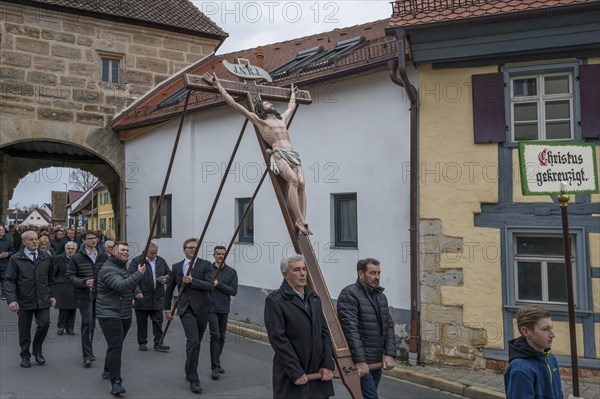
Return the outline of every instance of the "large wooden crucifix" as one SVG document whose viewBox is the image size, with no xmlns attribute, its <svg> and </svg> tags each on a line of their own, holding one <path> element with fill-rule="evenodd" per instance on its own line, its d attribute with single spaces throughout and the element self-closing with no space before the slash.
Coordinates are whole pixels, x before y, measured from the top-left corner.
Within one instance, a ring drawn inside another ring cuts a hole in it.
<svg viewBox="0 0 600 399">
<path fill-rule="evenodd" d="M 360 385 L 360 378 L 351 356 L 351 352 L 341 328 L 336 312 L 308 236 L 298 225 L 292 217 L 294 213 L 286 199 L 284 192 L 287 184 L 282 177 L 269 170 L 271 180 L 287 228 L 296 253 L 301 254 L 305 257 L 309 274 L 309 284 L 322 300 L 323 311 L 328 324 L 333 346 L 333 352 L 337 365 L 337 372 L 354 399 L 363 399 Z M 289 88 L 256 84 L 255 79 L 270 79 L 267 73 L 259 68 L 251 66 L 247 60 L 239 59 L 239 64 L 230 64 L 224 61 L 224 66 L 231 72 L 241 78 L 240 82 L 219 79 L 220 86 L 231 96 L 245 96 L 248 104 L 247 109 L 254 113 L 256 101 L 289 101 L 292 94 L 293 87 Z M 218 89 L 203 76 L 184 74 L 186 87 L 193 90 L 219 93 Z M 270 154 L 272 150 L 255 124 L 254 126 L 266 167 L 270 164 Z M 310 104 L 312 100 L 308 91 L 296 90 L 295 95 L 296 102 L 300 104 Z"/>
</svg>

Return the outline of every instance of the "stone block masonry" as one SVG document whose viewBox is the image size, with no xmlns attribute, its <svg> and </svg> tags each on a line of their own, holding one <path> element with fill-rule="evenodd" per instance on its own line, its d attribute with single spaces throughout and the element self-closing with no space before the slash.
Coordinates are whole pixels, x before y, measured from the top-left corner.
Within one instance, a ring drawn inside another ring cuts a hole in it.
<svg viewBox="0 0 600 399">
<path fill-rule="evenodd" d="M 2 86 L 1 105 L 12 111 L 11 115 L 31 115 L 30 108 L 34 109 L 33 115 L 44 119 L 93 126 L 101 126 L 111 120 L 112 116 L 130 104 L 153 87 L 188 64 L 187 60 L 197 60 L 207 55 L 218 44 L 214 40 L 180 33 L 131 25 L 124 22 L 111 22 L 73 13 L 52 12 L 17 4 L 3 3 L 1 16 L 2 28 L 1 80 Z M 102 81 L 102 58 L 119 61 L 119 83 L 115 84 Z M 96 111 L 73 115 L 73 110 L 80 109 L 87 105 L 94 105 Z M 48 98 L 60 100 L 48 104 Z M 36 110 L 42 104 L 44 109 Z M 21 109 L 28 112 L 15 112 Z"/>
</svg>

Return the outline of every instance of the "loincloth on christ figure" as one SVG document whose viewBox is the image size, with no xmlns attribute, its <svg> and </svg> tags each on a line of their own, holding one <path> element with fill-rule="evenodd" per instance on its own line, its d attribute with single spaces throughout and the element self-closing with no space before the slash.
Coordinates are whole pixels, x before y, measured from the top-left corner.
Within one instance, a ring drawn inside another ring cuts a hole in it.
<svg viewBox="0 0 600 399">
<path fill-rule="evenodd" d="M 273 158 L 274 157 L 282 159 L 290 165 L 290 167 L 301 166 L 301 160 L 298 152 L 294 150 L 283 149 L 279 148 L 280 149 L 267 149 L 266 151 L 271 157 L 271 169 L 274 174 L 279 175 L 280 171 L 276 163 Z"/>
</svg>

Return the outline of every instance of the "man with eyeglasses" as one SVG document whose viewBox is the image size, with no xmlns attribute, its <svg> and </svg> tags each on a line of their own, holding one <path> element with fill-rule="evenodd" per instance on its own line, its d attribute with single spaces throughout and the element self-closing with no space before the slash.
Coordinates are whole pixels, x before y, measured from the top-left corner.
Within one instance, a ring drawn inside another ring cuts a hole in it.
<svg viewBox="0 0 600 399">
<path fill-rule="evenodd" d="M 211 301 L 210 294 L 214 289 L 212 265 L 209 261 L 194 257 L 197 247 L 197 241 L 194 237 L 184 241 L 183 247 L 185 258 L 182 262 L 175 263 L 172 267 L 172 272 L 167 283 L 165 296 L 164 309 L 165 319 L 170 320 L 174 319 L 171 313 L 171 304 L 173 292 L 177 285 L 180 297 L 177 309 L 187 340 L 186 347 L 186 359 L 185 368 L 186 378 L 190 383 L 190 388 L 193 393 L 198 394 L 203 393 L 197 370 L 199 361 L 200 345 L 207 326 Z M 183 283 L 187 284 L 183 294 L 180 290 Z M 191 266 L 191 274 L 187 272 Z"/>
<path fill-rule="evenodd" d="M 67 270 L 67 279 L 75 288 L 77 304 L 81 317 L 81 337 L 84 367 L 89 368 L 95 359 L 92 346 L 92 334 L 95 323 L 95 302 L 97 283 L 97 277 L 100 270 L 108 258 L 107 254 L 98 250 L 97 246 L 98 238 L 94 232 L 89 231 L 84 234 L 84 246 L 72 257 Z M 74 335 L 73 329 L 67 329 L 68 335 Z"/>
</svg>

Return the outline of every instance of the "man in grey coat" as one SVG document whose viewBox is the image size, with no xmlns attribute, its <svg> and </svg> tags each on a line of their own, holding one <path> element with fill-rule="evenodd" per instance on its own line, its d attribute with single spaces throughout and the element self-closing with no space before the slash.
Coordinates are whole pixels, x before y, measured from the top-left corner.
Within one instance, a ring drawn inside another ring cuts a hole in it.
<svg viewBox="0 0 600 399">
<path fill-rule="evenodd" d="M 358 260 L 357 267 L 358 278 L 355 283 L 344 288 L 339 295 L 337 303 L 337 311 L 339 320 L 361 379 L 361 389 L 365 399 L 378 399 L 377 389 L 382 373 L 381 369 L 369 370 L 368 364 L 383 362 L 383 369 L 392 369 L 394 365 L 394 358 L 396 354 L 396 342 L 394 330 L 394 323 L 391 317 L 387 299 L 383 292 L 384 288 L 379 285 L 381 272 L 380 262 L 372 258 Z"/>
</svg>

